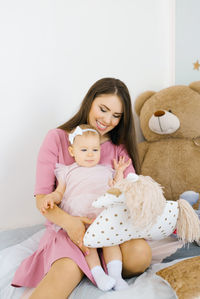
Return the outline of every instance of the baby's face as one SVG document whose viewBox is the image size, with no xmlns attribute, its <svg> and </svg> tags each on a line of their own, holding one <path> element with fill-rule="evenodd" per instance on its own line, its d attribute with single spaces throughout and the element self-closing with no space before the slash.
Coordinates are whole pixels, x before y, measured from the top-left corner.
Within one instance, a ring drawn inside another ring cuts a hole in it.
<svg viewBox="0 0 200 299">
<path fill-rule="evenodd" d="M 74 159 L 79 166 L 87 167 L 91 167 L 97 165 L 100 159 L 100 140 L 99 135 L 95 134 L 96 135 L 90 134 L 88 135 L 81 135 L 76 136 L 72 147 Z"/>
</svg>

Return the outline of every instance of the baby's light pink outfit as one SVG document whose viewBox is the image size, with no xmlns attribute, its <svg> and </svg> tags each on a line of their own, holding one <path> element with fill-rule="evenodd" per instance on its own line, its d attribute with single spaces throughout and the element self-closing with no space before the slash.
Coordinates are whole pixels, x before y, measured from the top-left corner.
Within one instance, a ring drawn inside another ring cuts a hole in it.
<svg viewBox="0 0 200 299">
<path fill-rule="evenodd" d="M 40 241 L 37 251 L 21 263 L 14 276 L 12 283 L 13 286 L 36 287 L 38 284 L 49 270 L 52 264 L 57 260 L 61 258 L 69 258 L 75 261 L 75 262 L 90 280 L 95 284 L 94 280 L 83 253 L 71 240 L 68 235 L 67 232 L 62 229 L 56 230 L 54 224 L 46 220 L 46 230 Z M 35 195 L 40 194 L 48 194 L 55 189 L 56 183 L 54 171 L 56 163 L 67 165 L 74 163 L 74 159 L 69 155 L 68 148 L 69 145 L 68 136 L 65 131 L 58 129 L 54 129 L 49 131 L 40 149 L 38 157 L 36 175 L 36 180 Z M 128 155 L 123 145 L 114 145 L 110 140 L 101 145 L 101 155 L 100 164 L 109 165 L 112 169 L 113 165 L 113 159 L 118 160 L 120 156 L 124 156 L 129 159 Z M 131 164 L 124 172 L 124 176 L 131 172 L 135 172 Z M 79 205 L 81 206 L 85 199 L 81 196 Z M 95 180 L 94 184 L 97 186 L 99 182 Z M 83 187 L 81 187 L 80 192 L 84 191 Z M 77 180 L 73 180 L 75 185 Z"/>
<path fill-rule="evenodd" d="M 56 164 L 55 173 L 57 180 L 64 182 L 66 185 L 66 190 L 64 194 L 63 198 L 59 206 L 61 208 L 71 215 L 76 216 L 82 216 L 90 218 L 96 218 L 97 214 L 98 216 L 102 210 L 102 209 L 95 208 L 92 206 L 92 202 L 107 191 L 109 189 L 108 180 L 113 178 L 114 170 L 110 166 L 98 165 L 91 167 L 82 167 L 77 164 L 78 163 L 74 163 L 68 166 L 61 164 Z"/>
</svg>

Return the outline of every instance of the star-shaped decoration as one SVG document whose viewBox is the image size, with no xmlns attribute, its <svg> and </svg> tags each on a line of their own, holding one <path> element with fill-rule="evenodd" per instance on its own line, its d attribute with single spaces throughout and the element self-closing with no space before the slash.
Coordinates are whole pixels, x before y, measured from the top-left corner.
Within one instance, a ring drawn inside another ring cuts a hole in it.
<svg viewBox="0 0 200 299">
<path fill-rule="evenodd" d="M 192 69 L 196 70 L 199 70 L 200 66 L 198 59 L 194 64 L 193 62 L 194 68 Z"/>
</svg>

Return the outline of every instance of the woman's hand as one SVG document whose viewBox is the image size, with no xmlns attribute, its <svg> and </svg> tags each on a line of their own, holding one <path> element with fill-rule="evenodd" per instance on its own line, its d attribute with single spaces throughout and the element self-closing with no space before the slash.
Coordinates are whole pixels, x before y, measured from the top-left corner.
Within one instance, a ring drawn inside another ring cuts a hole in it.
<svg viewBox="0 0 200 299">
<path fill-rule="evenodd" d="M 70 215 L 60 208 L 54 203 L 54 205 L 52 209 L 47 209 L 45 213 L 43 215 L 50 221 L 63 228 L 67 233 L 72 241 L 73 242 L 82 250 L 85 255 L 89 254 L 89 249 L 83 245 L 83 240 L 86 229 L 85 225 L 86 226 L 90 225 L 94 220 L 95 219 L 91 219 L 84 217 L 78 217 L 72 216 Z M 36 195 L 36 200 L 37 208 L 41 211 L 43 206 L 46 199 L 48 199 L 48 195 L 43 195 L 45 194 L 39 194 L 41 195 Z M 50 196 L 51 196 L 53 192 L 49 195 Z"/>
<path fill-rule="evenodd" d="M 64 229 L 68 232 L 67 233 L 72 241 L 74 243 L 82 250 L 84 254 L 88 255 L 89 254 L 89 250 L 88 248 L 84 246 L 83 241 L 84 235 L 86 230 L 85 225 L 91 224 L 94 220 L 95 219 L 90 219 L 86 217 L 82 217 L 70 216 L 70 217 L 66 226 Z"/>
</svg>

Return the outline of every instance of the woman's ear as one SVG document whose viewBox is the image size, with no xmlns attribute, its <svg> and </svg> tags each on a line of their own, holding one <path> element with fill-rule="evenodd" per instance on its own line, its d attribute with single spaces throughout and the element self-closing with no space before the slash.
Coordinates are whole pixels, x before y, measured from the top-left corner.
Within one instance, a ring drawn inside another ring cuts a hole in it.
<svg viewBox="0 0 200 299">
<path fill-rule="evenodd" d="M 70 146 L 68 148 L 69 154 L 73 157 L 74 157 L 73 148 L 74 147 Z"/>
</svg>

